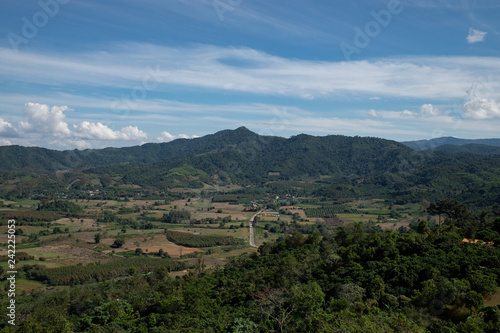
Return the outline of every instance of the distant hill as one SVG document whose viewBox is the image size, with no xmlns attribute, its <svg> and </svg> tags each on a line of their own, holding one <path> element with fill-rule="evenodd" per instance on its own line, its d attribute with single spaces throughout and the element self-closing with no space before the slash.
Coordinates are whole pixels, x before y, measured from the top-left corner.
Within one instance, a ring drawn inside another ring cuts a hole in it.
<svg viewBox="0 0 500 333">
<path fill-rule="evenodd" d="M 141 170 L 147 168 L 149 176 L 153 179 L 162 175 L 170 168 L 190 165 L 209 174 L 240 179 L 251 179 L 260 178 L 269 174 L 278 174 L 285 178 L 303 175 L 342 174 L 371 175 L 382 172 L 396 170 L 397 162 L 412 152 L 410 148 L 394 141 L 367 137 L 352 137 L 337 135 L 319 137 L 302 134 L 287 139 L 273 136 L 261 136 L 243 127 L 233 130 L 225 130 L 196 139 L 180 139 L 165 143 L 151 143 L 140 146 L 91 150 L 58 151 L 40 148 L 13 146 L 0 147 L 0 158 L 4 161 L 0 166 L 0 170 L 9 171 L 53 172 L 60 170 L 81 170 L 103 167 L 100 171 L 114 170 L 119 173 L 126 172 L 132 179 L 134 174 L 143 176 Z"/>
<path fill-rule="evenodd" d="M 485 155 L 493 155 L 500 154 L 500 146 L 494 146 L 482 144 L 475 144 L 455 145 L 448 144 L 437 147 L 436 149 L 453 153 L 471 153 Z"/>
<path fill-rule="evenodd" d="M 432 149 L 446 145 L 462 146 L 472 144 L 500 147 L 500 139 L 496 138 L 486 139 L 463 139 L 452 137 L 443 137 L 427 140 L 423 140 L 400 142 L 403 144 L 415 150 L 423 150 Z"/>
</svg>

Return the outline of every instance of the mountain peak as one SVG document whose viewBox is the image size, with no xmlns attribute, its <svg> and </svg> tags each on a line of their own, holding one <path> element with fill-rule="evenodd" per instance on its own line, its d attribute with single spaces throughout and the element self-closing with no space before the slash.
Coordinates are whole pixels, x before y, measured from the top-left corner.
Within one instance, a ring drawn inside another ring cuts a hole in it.
<svg viewBox="0 0 500 333">
<path fill-rule="evenodd" d="M 256 133 L 250 130 L 244 126 L 241 126 L 232 131 L 239 134 L 256 134 Z"/>
<path fill-rule="evenodd" d="M 214 136 L 219 137 L 226 137 L 236 139 L 248 138 L 249 137 L 258 136 L 258 134 L 254 132 L 243 126 L 242 126 L 233 130 L 229 129 L 220 131 L 215 133 Z"/>
</svg>

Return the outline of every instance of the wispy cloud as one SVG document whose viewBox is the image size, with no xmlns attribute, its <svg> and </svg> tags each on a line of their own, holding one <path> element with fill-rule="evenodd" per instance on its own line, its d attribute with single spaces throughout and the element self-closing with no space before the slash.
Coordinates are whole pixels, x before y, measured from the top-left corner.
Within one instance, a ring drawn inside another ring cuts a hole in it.
<svg viewBox="0 0 500 333">
<path fill-rule="evenodd" d="M 469 30 L 469 32 L 466 38 L 469 44 L 477 43 L 479 42 L 483 42 L 487 33 L 479 30 L 477 30 L 471 27 Z"/>
<path fill-rule="evenodd" d="M 0 71 L 4 77 L 16 81 L 49 86 L 80 86 L 130 89 L 129 97 L 147 95 L 150 86 L 157 91 L 168 91 L 172 85 L 179 87 L 193 87 L 222 92 L 227 91 L 277 96 L 297 97 L 304 99 L 329 98 L 344 98 L 355 95 L 425 98 L 452 98 L 463 97 L 468 87 L 476 80 L 478 71 L 500 71 L 500 59 L 480 57 L 448 57 L 390 58 L 371 61 L 336 62 L 310 61 L 277 57 L 250 48 L 224 48 L 212 46 L 197 46 L 189 48 L 173 48 L 144 44 L 126 44 L 105 52 L 65 55 L 24 53 L 16 54 L 7 49 L 0 49 Z"/>
</svg>

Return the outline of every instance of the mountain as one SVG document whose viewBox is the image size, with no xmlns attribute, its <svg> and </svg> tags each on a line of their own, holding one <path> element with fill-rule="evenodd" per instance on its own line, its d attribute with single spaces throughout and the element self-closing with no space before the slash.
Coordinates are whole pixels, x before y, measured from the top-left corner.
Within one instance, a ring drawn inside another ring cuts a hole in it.
<svg viewBox="0 0 500 333">
<path fill-rule="evenodd" d="M 436 149 L 453 153 L 469 153 L 485 155 L 495 155 L 500 154 L 500 146 L 496 146 L 481 144 L 465 144 L 460 146 L 456 145 L 447 144 L 437 147 Z"/>
<path fill-rule="evenodd" d="M 332 199 L 350 197 L 382 197 L 396 200 L 401 203 L 425 200 L 433 201 L 452 197 L 478 208 L 493 204 L 500 201 L 500 154 L 496 154 L 496 147 L 480 145 L 444 145 L 437 149 L 417 151 L 399 142 L 369 137 L 353 137 L 334 135 L 320 137 L 302 134 L 288 138 L 272 136 L 262 136 L 241 127 L 234 130 L 226 130 L 194 139 L 180 139 L 165 143 L 151 143 L 134 147 L 60 151 L 39 148 L 14 146 L 0 147 L 0 193 L 9 198 L 26 198 L 65 193 L 68 189 L 79 190 L 94 186 L 101 186 L 112 192 L 127 188 L 141 187 L 146 190 L 161 191 L 171 188 L 202 188 L 206 185 L 227 185 L 231 184 L 265 186 L 282 181 L 306 180 L 303 190 Z M 281 182 L 278 186 L 288 186 L 293 182 Z"/>
<path fill-rule="evenodd" d="M 297 175 L 315 175 L 339 173 L 367 175 L 393 169 L 397 160 L 410 154 L 412 150 L 401 144 L 393 141 L 375 138 L 351 137 L 336 135 L 318 137 L 302 134 L 287 139 L 273 136 L 261 136 L 243 127 L 233 130 L 225 130 L 196 139 L 180 139 L 165 143 L 150 143 L 139 146 L 120 148 L 110 148 L 94 150 L 81 150 L 58 151 L 41 148 L 13 146 L 0 147 L 0 157 L 3 162 L 0 169 L 6 171 L 52 172 L 60 170 L 79 170 L 114 165 L 117 170 L 140 169 L 147 165 L 147 169 L 177 167 L 188 164 L 211 174 L 225 172 L 239 178 L 262 176 L 271 173 L 280 173 L 288 178 Z"/>
<path fill-rule="evenodd" d="M 166 143 L 149 143 L 139 146 L 116 148 L 73 150 L 60 151 L 37 147 L 5 146 L 0 147 L 0 157 L 2 161 L 0 170 L 7 171 L 24 171 L 40 173 L 62 170 L 78 170 L 109 165 L 122 165 L 139 163 L 146 164 L 175 159 L 191 154 L 198 154 L 216 150 L 225 145 L 238 143 L 241 137 L 249 138 L 258 135 L 245 128 L 240 128 L 233 131 L 228 130 L 194 139 L 179 139 Z"/>
<path fill-rule="evenodd" d="M 248 183 L 264 181 L 271 179 L 288 179 L 304 176 L 336 175 L 341 176 L 353 175 L 366 176 L 396 171 L 399 161 L 406 158 L 413 150 L 396 142 L 382 139 L 372 138 L 351 137 L 336 135 L 318 137 L 302 134 L 287 139 L 280 137 L 258 135 L 244 128 L 219 132 L 196 140 L 191 150 L 180 156 L 145 165 L 135 165 L 101 168 L 96 172 L 106 172 L 110 174 L 120 172 L 125 174 L 123 182 L 138 184 L 155 184 L 168 176 L 170 169 L 189 165 L 219 179 L 229 180 L 241 183 Z"/>
<path fill-rule="evenodd" d="M 452 137 L 443 137 L 427 140 L 406 141 L 401 143 L 415 150 L 422 150 L 433 149 L 444 145 L 448 145 L 461 146 L 471 144 L 477 144 L 489 146 L 500 147 L 500 139 L 496 138 L 486 139 L 463 139 Z"/>
</svg>

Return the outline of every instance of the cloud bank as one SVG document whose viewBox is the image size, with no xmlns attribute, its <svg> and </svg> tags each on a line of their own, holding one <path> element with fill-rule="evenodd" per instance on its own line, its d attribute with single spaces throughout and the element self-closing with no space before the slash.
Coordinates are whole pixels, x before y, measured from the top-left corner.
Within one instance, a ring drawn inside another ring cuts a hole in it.
<svg viewBox="0 0 500 333">
<path fill-rule="evenodd" d="M 67 106 L 51 106 L 44 104 L 30 102 L 25 104 L 24 109 L 24 114 L 26 119 L 18 122 L 18 130 L 11 124 L 0 117 L 0 145 L 8 145 L 13 144 L 13 139 L 19 144 L 29 146 L 40 146 L 41 142 L 49 143 L 45 145 L 48 148 L 60 149 L 87 148 L 102 148 L 110 146 L 128 146 L 142 144 L 146 142 L 166 142 L 174 140 L 178 138 L 191 138 L 196 136 L 189 136 L 185 134 L 173 135 L 165 131 L 156 137 L 150 138 L 147 133 L 141 130 L 136 126 L 127 126 L 118 130 L 114 130 L 108 126 L 99 122 L 94 122 L 84 121 L 70 126 L 66 120 L 65 112 L 73 110 Z"/>
</svg>

